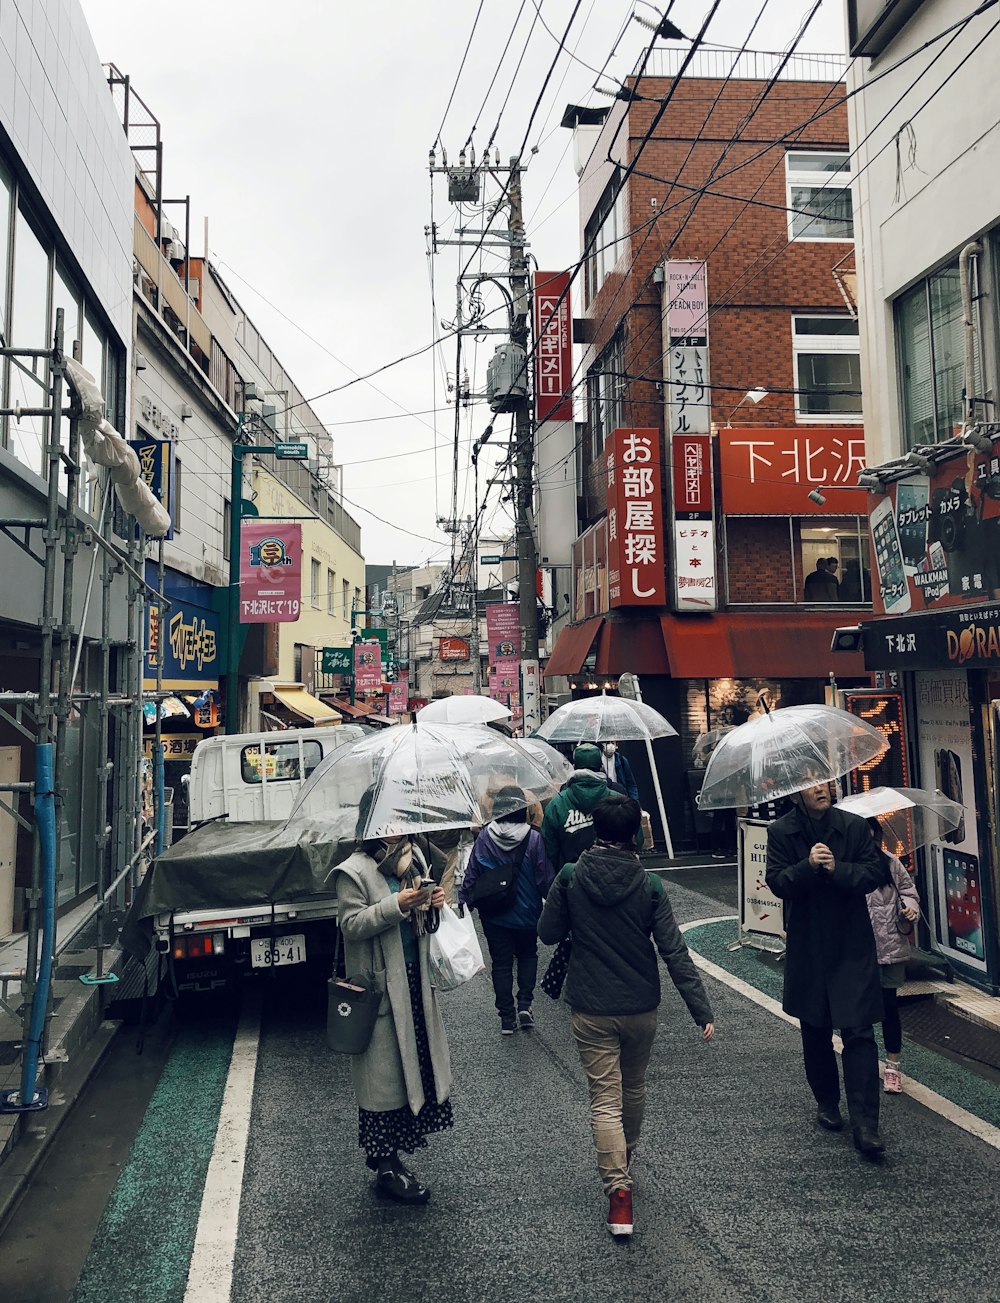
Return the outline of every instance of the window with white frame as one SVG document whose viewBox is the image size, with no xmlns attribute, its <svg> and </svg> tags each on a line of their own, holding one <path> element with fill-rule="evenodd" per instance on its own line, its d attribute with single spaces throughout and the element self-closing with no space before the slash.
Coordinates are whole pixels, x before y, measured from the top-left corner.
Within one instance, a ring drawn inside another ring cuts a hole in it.
<svg viewBox="0 0 1000 1303">
<path fill-rule="evenodd" d="M 620 331 L 605 349 L 587 373 L 588 414 L 591 430 L 592 456 L 596 458 L 602 452 L 605 442 L 612 432 L 623 424 L 623 407 L 622 396 L 625 387 L 623 338 Z"/>
<path fill-rule="evenodd" d="M 959 269 L 957 261 L 920 281 L 895 301 L 896 341 L 901 390 L 904 444 L 908 449 L 950 438 L 962 425 L 965 378 L 965 341 Z M 973 263 L 974 396 L 985 398 L 981 376 L 982 343 L 978 297 L 978 267 Z"/>
<path fill-rule="evenodd" d="M 618 169 L 605 190 L 585 228 L 584 238 L 587 255 L 585 285 L 586 303 L 591 303 L 608 275 L 626 251 L 626 238 L 625 191 L 621 187 Z"/>
<path fill-rule="evenodd" d="M 792 333 L 796 420 L 803 422 L 856 422 L 861 419 L 862 407 L 858 321 L 848 315 L 794 315 L 792 319 Z"/>
<path fill-rule="evenodd" d="M 310 579 L 311 605 L 315 608 L 320 608 L 321 565 L 318 560 L 312 559 L 310 565 Z"/>
<path fill-rule="evenodd" d="M 812 241 L 849 241 L 854 239 L 850 156 L 846 153 L 806 151 L 787 151 L 786 156 L 786 179 L 789 239 Z"/>
</svg>

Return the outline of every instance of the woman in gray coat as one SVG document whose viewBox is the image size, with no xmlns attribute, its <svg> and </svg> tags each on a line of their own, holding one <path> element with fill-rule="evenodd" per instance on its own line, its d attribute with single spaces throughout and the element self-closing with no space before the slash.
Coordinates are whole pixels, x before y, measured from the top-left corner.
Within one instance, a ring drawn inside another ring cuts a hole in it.
<svg viewBox="0 0 1000 1303">
<path fill-rule="evenodd" d="M 866 897 L 875 940 L 883 1002 L 882 1030 L 886 1053 L 883 1086 L 884 1093 L 896 1094 L 902 1092 L 901 1070 L 902 1030 L 898 1007 L 897 991 L 905 980 L 906 962 L 912 950 L 910 938 L 920 911 L 918 893 L 912 877 L 897 857 L 885 852 L 882 828 L 877 818 L 868 821 L 884 873 L 883 883 Z"/>
<path fill-rule="evenodd" d="M 376 1173 L 376 1191 L 405 1204 L 427 1203 L 430 1192 L 399 1157 L 399 1150 L 409 1154 L 426 1145 L 426 1135 L 452 1127 L 450 1057 L 436 992 L 430 980 L 422 913 L 427 904 L 440 909 L 445 894 L 437 884 L 431 889 L 413 885 L 421 880 L 424 862 L 407 837 L 362 841 L 357 851 L 337 868 L 338 919 L 344 942 L 346 973 L 371 972 L 382 997 L 369 1049 L 352 1058 L 353 1085 L 359 1108 L 359 1145 L 365 1150 L 367 1166 Z"/>
</svg>

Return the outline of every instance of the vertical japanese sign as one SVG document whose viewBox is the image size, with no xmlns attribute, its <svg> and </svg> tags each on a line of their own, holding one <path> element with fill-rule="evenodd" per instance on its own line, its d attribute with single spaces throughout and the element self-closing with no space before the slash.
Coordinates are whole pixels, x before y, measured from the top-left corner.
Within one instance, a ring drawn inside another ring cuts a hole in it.
<svg viewBox="0 0 1000 1303">
<path fill-rule="evenodd" d="M 667 366 L 667 409 L 670 434 L 709 434 L 711 422 L 711 392 L 709 384 L 707 276 L 707 264 L 703 262 L 668 260 L 664 265 L 663 343 Z"/>
<path fill-rule="evenodd" d="M 569 273 L 539 272 L 534 274 L 535 388 L 536 421 L 554 420 L 573 421 L 572 384 L 572 322 L 570 310 Z"/>
<path fill-rule="evenodd" d="M 355 693 L 380 692 L 382 683 L 382 649 L 378 639 L 367 642 L 360 642 L 355 645 L 354 658 Z"/>
<path fill-rule="evenodd" d="M 705 434 L 675 434 L 671 442 L 672 478 L 674 604 L 677 611 L 714 611 L 718 607 L 711 436 Z"/>
<path fill-rule="evenodd" d="M 141 479 L 149 488 L 153 495 L 173 519 L 174 505 L 175 445 L 164 439 L 142 438 L 130 441 L 130 446 L 136 453 L 139 463 Z M 173 538 L 173 523 L 163 538 L 169 540 Z"/>
<path fill-rule="evenodd" d="M 240 528 L 240 623 L 271 623 L 298 621 L 301 606 L 302 528 L 300 523 L 244 521 Z"/>
<path fill-rule="evenodd" d="M 406 679 L 401 679 L 391 685 L 389 694 L 388 711 L 390 715 L 400 715 L 408 711 L 408 683 Z"/>
<path fill-rule="evenodd" d="M 661 605 L 666 604 L 665 561 L 661 480 L 660 433 L 654 429 L 617 429 L 607 444 L 608 560 L 609 601 L 610 607 Z"/>
</svg>

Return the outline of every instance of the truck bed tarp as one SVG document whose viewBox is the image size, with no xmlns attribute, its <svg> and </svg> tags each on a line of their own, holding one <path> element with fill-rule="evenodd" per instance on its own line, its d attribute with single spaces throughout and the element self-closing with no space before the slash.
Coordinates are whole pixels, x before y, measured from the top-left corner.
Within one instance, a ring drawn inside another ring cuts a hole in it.
<svg viewBox="0 0 1000 1303">
<path fill-rule="evenodd" d="M 140 885 L 120 935 L 124 949 L 142 957 L 151 945 L 153 917 L 164 913 L 261 906 L 335 896 L 332 869 L 354 852 L 355 811 L 338 820 L 298 821 L 292 825 L 274 821 L 236 822 L 221 820 L 199 826 L 156 859 Z"/>
</svg>

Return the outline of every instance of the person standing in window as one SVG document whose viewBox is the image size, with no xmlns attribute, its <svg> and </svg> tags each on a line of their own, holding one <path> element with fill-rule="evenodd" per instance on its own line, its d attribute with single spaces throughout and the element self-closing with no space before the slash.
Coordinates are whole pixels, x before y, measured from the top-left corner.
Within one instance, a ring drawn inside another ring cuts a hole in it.
<svg viewBox="0 0 1000 1303">
<path fill-rule="evenodd" d="M 838 600 L 839 585 L 836 577 L 829 572 L 828 565 L 828 559 L 820 557 L 816 562 L 815 570 L 806 577 L 804 584 L 804 602 L 833 603 Z"/>
</svg>

